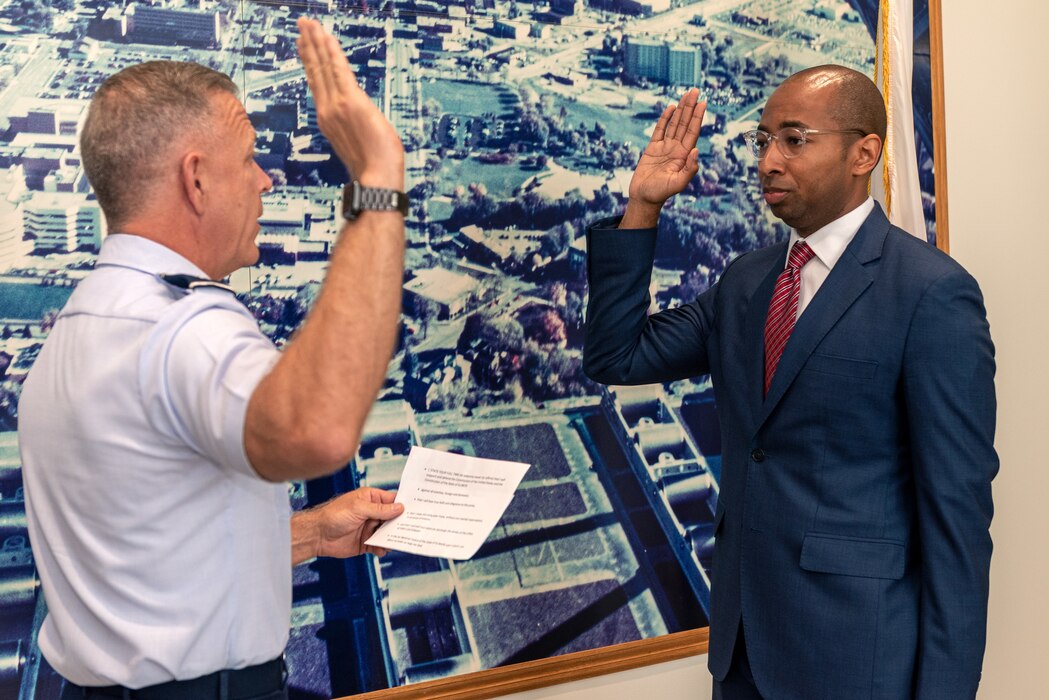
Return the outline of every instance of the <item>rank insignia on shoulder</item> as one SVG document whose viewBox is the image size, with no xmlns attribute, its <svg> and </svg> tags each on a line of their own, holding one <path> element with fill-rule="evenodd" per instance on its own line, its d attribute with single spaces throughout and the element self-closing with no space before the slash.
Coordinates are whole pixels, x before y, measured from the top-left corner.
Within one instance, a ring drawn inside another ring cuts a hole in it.
<svg viewBox="0 0 1049 700">
<path fill-rule="evenodd" d="M 191 275 L 181 274 L 162 274 L 158 276 L 165 282 L 173 286 L 191 291 L 200 288 L 216 288 L 234 294 L 236 293 L 229 285 L 209 279 L 196 277 Z"/>
</svg>

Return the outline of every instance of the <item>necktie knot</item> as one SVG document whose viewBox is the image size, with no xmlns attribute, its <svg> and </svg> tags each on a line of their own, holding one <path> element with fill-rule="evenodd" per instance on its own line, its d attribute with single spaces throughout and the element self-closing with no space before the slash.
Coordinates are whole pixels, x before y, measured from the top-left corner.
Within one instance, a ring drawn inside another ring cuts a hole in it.
<svg viewBox="0 0 1049 700">
<path fill-rule="evenodd" d="M 799 240 L 793 246 L 788 257 L 787 267 L 793 270 L 797 271 L 803 266 L 814 256 L 814 252 L 808 244 L 804 240 Z"/>
</svg>

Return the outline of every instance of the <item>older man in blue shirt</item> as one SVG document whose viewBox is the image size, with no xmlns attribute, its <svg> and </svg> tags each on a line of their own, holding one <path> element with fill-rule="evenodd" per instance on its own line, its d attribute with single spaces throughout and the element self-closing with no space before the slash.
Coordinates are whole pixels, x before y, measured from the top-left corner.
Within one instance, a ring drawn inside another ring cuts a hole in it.
<svg viewBox="0 0 1049 700">
<path fill-rule="evenodd" d="M 31 538 L 49 610 L 38 640 L 45 657 L 68 681 L 64 697 L 219 698 L 287 698 L 281 655 L 288 638 L 291 598 L 290 565 L 318 556 L 350 556 L 371 549 L 362 544 L 380 523 L 400 513 L 391 493 L 365 488 L 292 517 L 285 482 L 332 473 L 353 457 L 366 416 L 381 384 L 394 344 L 403 267 L 403 210 L 372 204 L 344 224 L 319 298 L 302 330 L 281 354 L 219 279 L 256 260 L 261 197 L 273 184 L 254 160 L 255 132 L 228 76 L 192 63 L 153 62 L 130 67 L 107 80 L 94 97 L 81 137 L 83 161 L 111 230 L 94 269 L 64 307 L 26 383 L 20 406 L 20 436 Z M 338 43 L 315 22 L 303 19 L 299 47 L 322 130 L 360 188 L 396 193 L 403 188 L 403 149 L 392 127 L 360 88 Z"/>
</svg>

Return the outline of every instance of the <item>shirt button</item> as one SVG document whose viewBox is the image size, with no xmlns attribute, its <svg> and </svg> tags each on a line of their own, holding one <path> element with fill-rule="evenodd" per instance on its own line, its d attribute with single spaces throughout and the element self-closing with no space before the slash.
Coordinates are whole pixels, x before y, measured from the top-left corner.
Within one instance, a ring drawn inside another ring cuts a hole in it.
<svg viewBox="0 0 1049 700">
<path fill-rule="evenodd" d="M 759 463 L 764 461 L 766 456 L 765 452 L 760 448 L 755 448 L 751 453 L 751 457 L 753 461 Z"/>
</svg>

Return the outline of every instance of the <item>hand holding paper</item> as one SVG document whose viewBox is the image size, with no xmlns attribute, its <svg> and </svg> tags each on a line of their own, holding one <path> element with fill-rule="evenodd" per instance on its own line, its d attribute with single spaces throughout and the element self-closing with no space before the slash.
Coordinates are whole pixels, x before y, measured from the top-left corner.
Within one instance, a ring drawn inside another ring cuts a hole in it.
<svg viewBox="0 0 1049 700">
<path fill-rule="evenodd" d="M 530 465 L 522 463 L 486 459 L 449 453 L 415 446 L 410 450 L 395 502 L 404 505 L 404 515 L 383 524 L 366 543 L 371 546 L 435 557 L 462 560 L 471 558 L 485 541 L 510 503 L 516 489 Z"/>
</svg>

